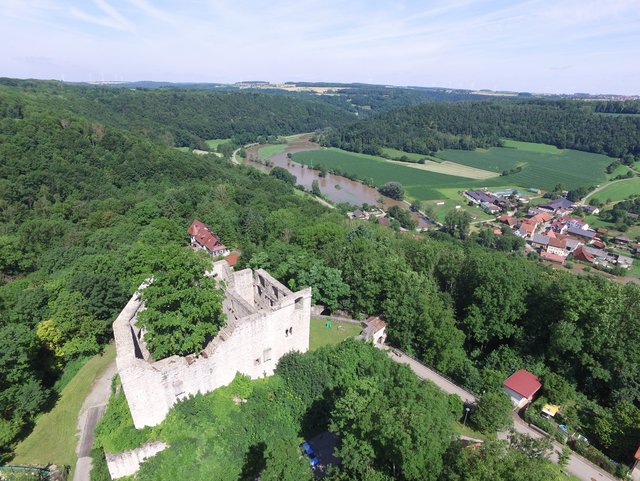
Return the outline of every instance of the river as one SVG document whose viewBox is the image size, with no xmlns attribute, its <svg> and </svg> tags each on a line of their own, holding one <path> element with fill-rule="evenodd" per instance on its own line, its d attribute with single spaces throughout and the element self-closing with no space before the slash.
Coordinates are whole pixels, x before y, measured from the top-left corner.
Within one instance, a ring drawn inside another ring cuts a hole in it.
<svg viewBox="0 0 640 481">
<path fill-rule="evenodd" d="M 396 204 L 407 210 L 408 204 L 381 195 L 376 189 L 359 182 L 340 176 L 329 174 L 320 178 L 319 171 L 311 169 L 288 158 L 286 154 L 321 149 L 322 147 L 310 141 L 310 134 L 289 142 L 285 151 L 274 155 L 269 158 L 273 165 L 269 167 L 249 159 L 259 159 L 257 151 L 265 145 L 258 145 L 246 148 L 247 155 L 243 161 L 243 163 L 268 172 L 274 167 L 278 166 L 286 169 L 297 177 L 297 183 L 310 190 L 314 180 L 318 181 L 322 194 L 335 203 L 346 202 L 359 206 L 365 203 L 374 206 L 378 205 L 378 199 L 384 198 L 384 210 Z M 427 227 L 432 225 L 412 211 L 412 217 L 417 221 L 419 227 Z"/>
</svg>

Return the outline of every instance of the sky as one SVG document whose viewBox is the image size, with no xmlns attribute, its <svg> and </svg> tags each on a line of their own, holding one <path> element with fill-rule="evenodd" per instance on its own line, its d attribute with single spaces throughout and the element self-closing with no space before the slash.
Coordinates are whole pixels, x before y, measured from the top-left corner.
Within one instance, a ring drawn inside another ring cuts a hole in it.
<svg viewBox="0 0 640 481">
<path fill-rule="evenodd" d="M 137 80 L 232 83 L 245 80 L 350 82 L 557 93 L 587 92 L 592 93 L 640 94 L 640 0 L 405 0 L 313 0 L 0 0 L 0 76 L 74 81 Z"/>
</svg>

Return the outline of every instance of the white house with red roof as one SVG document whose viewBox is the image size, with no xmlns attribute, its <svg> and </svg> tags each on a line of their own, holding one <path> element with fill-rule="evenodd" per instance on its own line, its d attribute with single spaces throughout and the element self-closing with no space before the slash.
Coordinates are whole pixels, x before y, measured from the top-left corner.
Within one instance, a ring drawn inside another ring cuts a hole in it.
<svg viewBox="0 0 640 481">
<path fill-rule="evenodd" d="M 542 385 L 539 380 L 538 377 L 524 369 L 520 369 L 509 377 L 503 384 L 505 392 L 510 396 L 511 400 L 518 410 L 519 409 L 524 407 L 531 402 L 535 394 L 541 389 Z"/>
<path fill-rule="evenodd" d="M 191 245 L 196 249 L 203 249 L 205 250 L 214 257 L 228 255 L 230 251 L 220 240 L 216 234 L 212 231 L 209 226 L 197 219 L 192 222 L 192 223 L 188 230 Z"/>
</svg>

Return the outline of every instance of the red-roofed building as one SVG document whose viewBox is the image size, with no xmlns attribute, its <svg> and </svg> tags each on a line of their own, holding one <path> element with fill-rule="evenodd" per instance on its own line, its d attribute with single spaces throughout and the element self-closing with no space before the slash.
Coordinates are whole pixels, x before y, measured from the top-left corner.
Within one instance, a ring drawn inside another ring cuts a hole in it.
<svg viewBox="0 0 640 481">
<path fill-rule="evenodd" d="M 547 253 L 552 254 L 563 257 L 567 255 L 565 251 L 566 247 L 566 242 L 564 239 L 560 239 L 556 237 L 557 238 L 549 238 L 549 242 L 547 246 Z"/>
<path fill-rule="evenodd" d="M 584 246 L 579 246 L 573 253 L 573 258 L 576 260 L 592 263 L 594 262 L 595 258 L 592 254 L 585 249 Z"/>
<path fill-rule="evenodd" d="M 223 256 L 229 254 L 229 249 L 222 243 L 215 233 L 210 230 L 209 226 L 196 219 L 192 223 L 188 230 L 191 244 L 195 249 L 203 249 L 213 256 Z"/>
<path fill-rule="evenodd" d="M 630 475 L 633 481 L 640 481 L 640 447 L 639 447 L 634 456 L 635 462 L 630 473 Z"/>
<path fill-rule="evenodd" d="M 560 264 L 564 264 L 565 260 L 565 257 L 557 254 L 552 253 L 545 251 L 540 252 L 540 257 L 544 260 L 550 261 L 551 262 L 555 262 Z"/>
<path fill-rule="evenodd" d="M 237 262 L 240 256 L 240 254 L 238 253 L 231 253 L 233 254 L 229 254 L 225 259 L 231 268 L 233 269 Z"/>
<path fill-rule="evenodd" d="M 539 380 L 538 377 L 524 369 L 520 369 L 509 377 L 503 384 L 505 391 L 510 397 L 514 405 L 518 408 L 522 408 L 532 401 L 535 394 L 541 389 L 542 385 Z"/>
</svg>

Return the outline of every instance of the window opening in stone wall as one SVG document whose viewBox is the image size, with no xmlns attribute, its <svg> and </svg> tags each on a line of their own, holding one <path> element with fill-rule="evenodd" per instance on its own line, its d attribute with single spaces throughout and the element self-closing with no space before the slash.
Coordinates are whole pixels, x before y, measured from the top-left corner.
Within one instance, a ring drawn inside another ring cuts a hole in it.
<svg viewBox="0 0 640 481">
<path fill-rule="evenodd" d="M 271 360 L 271 348 L 267 349 L 266 348 L 263 352 L 263 361 L 266 362 L 270 360 Z"/>
<path fill-rule="evenodd" d="M 297 310 L 302 309 L 303 305 L 303 299 L 302 297 L 295 299 L 295 309 Z"/>
<path fill-rule="evenodd" d="M 289 334 L 293 335 L 291 334 L 293 334 L 293 327 L 290 327 L 289 330 Z"/>
<path fill-rule="evenodd" d="M 285 332 L 285 337 L 288 337 L 289 333 L 289 329 L 286 329 Z"/>
<path fill-rule="evenodd" d="M 254 364 L 255 366 L 260 365 L 261 361 L 260 358 L 256 358 L 254 362 Z"/>
<path fill-rule="evenodd" d="M 272 286 L 273 295 L 276 297 L 277 300 L 279 294 L 277 288 L 274 286 Z"/>
</svg>

